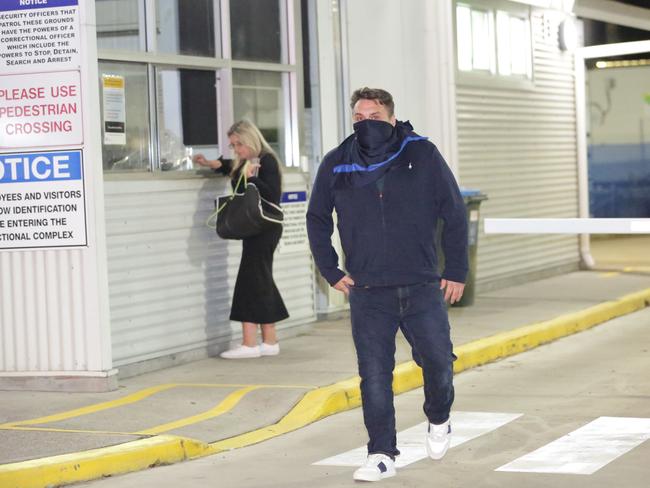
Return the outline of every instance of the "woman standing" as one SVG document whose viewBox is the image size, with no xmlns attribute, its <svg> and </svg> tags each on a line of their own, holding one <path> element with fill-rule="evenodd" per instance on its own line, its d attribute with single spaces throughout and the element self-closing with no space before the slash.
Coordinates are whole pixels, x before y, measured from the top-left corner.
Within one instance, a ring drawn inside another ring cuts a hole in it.
<svg viewBox="0 0 650 488">
<path fill-rule="evenodd" d="M 282 225 L 274 225 L 268 230 L 260 234 L 243 239 L 243 249 L 234 291 L 230 320 L 242 322 L 242 344 L 221 354 L 222 358 L 230 359 L 249 358 L 279 354 L 279 348 L 276 335 L 275 323 L 288 317 L 289 315 L 272 276 L 273 256 L 282 233 Z M 228 131 L 230 146 L 236 155 L 234 160 L 223 159 L 209 160 L 199 153 L 193 159 L 197 164 L 208 167 L 230 176 L 233 189 L 243 171 L 249 183 L 254 183 L 264 199 L 279 205 L 281 197 L 281 177 L 279 160 L 257 127 L 248 121 L 243 120 L 234 124 Z M 261 326 L 262 340 L 261 346 L 257 344 L 257 327 Z"/>
</svg>

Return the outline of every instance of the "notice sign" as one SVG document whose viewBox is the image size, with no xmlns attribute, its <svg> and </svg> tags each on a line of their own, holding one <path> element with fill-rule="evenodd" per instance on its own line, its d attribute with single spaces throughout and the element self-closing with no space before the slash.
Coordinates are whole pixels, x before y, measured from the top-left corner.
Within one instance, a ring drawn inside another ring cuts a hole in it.
<svg viewBox="0 0 650 488">
<path fill-rule="evenodd" d="M 125 106 L 125 80 L 123 76 L 102 74 L 103 103 L 104 141 L 105 145 L 126 145 L 125 124 L 126 111 Z"/>
<path fill-rule="evenodd" d="M 27 74 L 6 76 L 0 76 L 0 149 L 34 147 L 79 145 L 83 143 L 82 111 L 81 107 L 80 76 L 78 71 L 59 72 L 54 75 Z"/>
<path fill-rule="evenodd" d="M 7 249 L 51 248 L 87 246 L 85 201 L 82 153 L 80 150 L 51 152 L 14 154 L 0 154 L 0 250 Z"/>
<path fill-rule="evenodd" d="M 6 74 L 50 70 L 61 70 L 78 69 L 80 65 L 80 45 L 78 0 L 1 0 L 0 5 L 0 73 Z"/>
<path fill-rule="evenodd" d="M 308 250 L 308 239 L 306 229 L 307 195 L 305 191 L 298 191 L 296 192 L 287 192 L 283 193 L 281 203 L 284 212 L 283 231 L 282 237 L 279 243 L 278 252 L 284 254 L 295 252 L 303 252 Z"/>
</svg>

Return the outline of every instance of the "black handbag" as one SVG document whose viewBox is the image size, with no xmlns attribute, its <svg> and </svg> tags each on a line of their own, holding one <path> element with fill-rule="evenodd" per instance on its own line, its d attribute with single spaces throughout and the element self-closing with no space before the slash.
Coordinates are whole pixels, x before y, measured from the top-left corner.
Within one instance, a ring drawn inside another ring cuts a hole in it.
<svg viewBox="0 0 650 488">
<path fill-rule="evenodd" d="M 217 209 L 211 218 L 216 215 L 216 232 L 222 239 L 233 239 L 237 240 L 257 235 L 276 225 L 283 225 L 283 211 L 281 207 L 261 197 L 259 190 L 255 184 L 247 181 L 243 171 L 231 195 L 219 197 L 217 201 Z"/>
</svg>

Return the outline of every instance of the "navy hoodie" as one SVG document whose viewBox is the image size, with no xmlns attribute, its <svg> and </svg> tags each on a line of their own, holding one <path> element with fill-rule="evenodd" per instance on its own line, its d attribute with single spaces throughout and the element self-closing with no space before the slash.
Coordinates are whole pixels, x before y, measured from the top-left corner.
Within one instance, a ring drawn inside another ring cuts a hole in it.
<svg viewBox="0 0 650 488">
<path fill-rule="evenodd" d="M 468 269 L 466 208 L 453 174 L 434 144 L 414 133 L 409 123 L 398 122 L 396 129 L 400 130 L 400 144 L 385 159 L 386 163 L 369 165 L 350 159 L 355 143 L 355 135 L 350 136 L 338 147 L 327 154 L 319 168 L 310 199 L 307 215 L 307 228 L 311 250 L 318 268 L 330 285 L 335 285 L 345 274 L 339 267 L 339 257 L 332 246 L 333 220 L 332 211 L 336 211 L 338 229 L 345 257 L 345 268 L 357 286 L 398 286 L 439 280 L 438 263 L 434 242 L 439 218 L 443 220 L 442 246 L 445 256 L 445 268 L 441 278 L 464 283 Z M 381 169 L 379 178 L 366 178 L 374 168 Z"/>
</svg>

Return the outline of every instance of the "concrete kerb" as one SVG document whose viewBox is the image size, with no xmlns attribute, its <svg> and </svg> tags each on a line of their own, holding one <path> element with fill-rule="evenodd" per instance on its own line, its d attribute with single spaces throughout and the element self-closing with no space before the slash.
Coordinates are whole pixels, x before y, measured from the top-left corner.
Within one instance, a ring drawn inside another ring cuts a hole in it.
<svg viewBox="0 0 650 488">
<path fill-rule="evenodd" d="M 206 451 L 202 443 L 191 439 L 162 435 L 109 447 L 10 464 L 0 466 L 0 485 L 4 488 L 48 488 L 140 470 L 159 465 L 169 464 L 201 456 Z"/>
<path fill-rule="evenodd" d="M 325 417 L 357 407 L 361 404 L 359 378 L 356 377 L 308 392 L 280 421 L 275 424 L 227 439 L 210 443 L 206 443 L 189 438 L 166 435 L 160 435 L 105 448 L 9 464 L 0 466 L 0 486 L 8 488 L 47 488 L 114 475 L 205 456 L 258 443 L 273 437 L 296 430 Z M 463 345 L 454 350 L 458 358 L 453 367 L 456 373 L 529 350 L 538 346 L 587 329 L 604 322 L 642 309 L 650 304 L 650 288 L 629 295 L 547 321 L 522 327 Z M 412 360 L 398 365 L 395 369 L 393 385 L 396 395 L 422 386 L 422 375 L 420 369 Z"/>
</svg>

